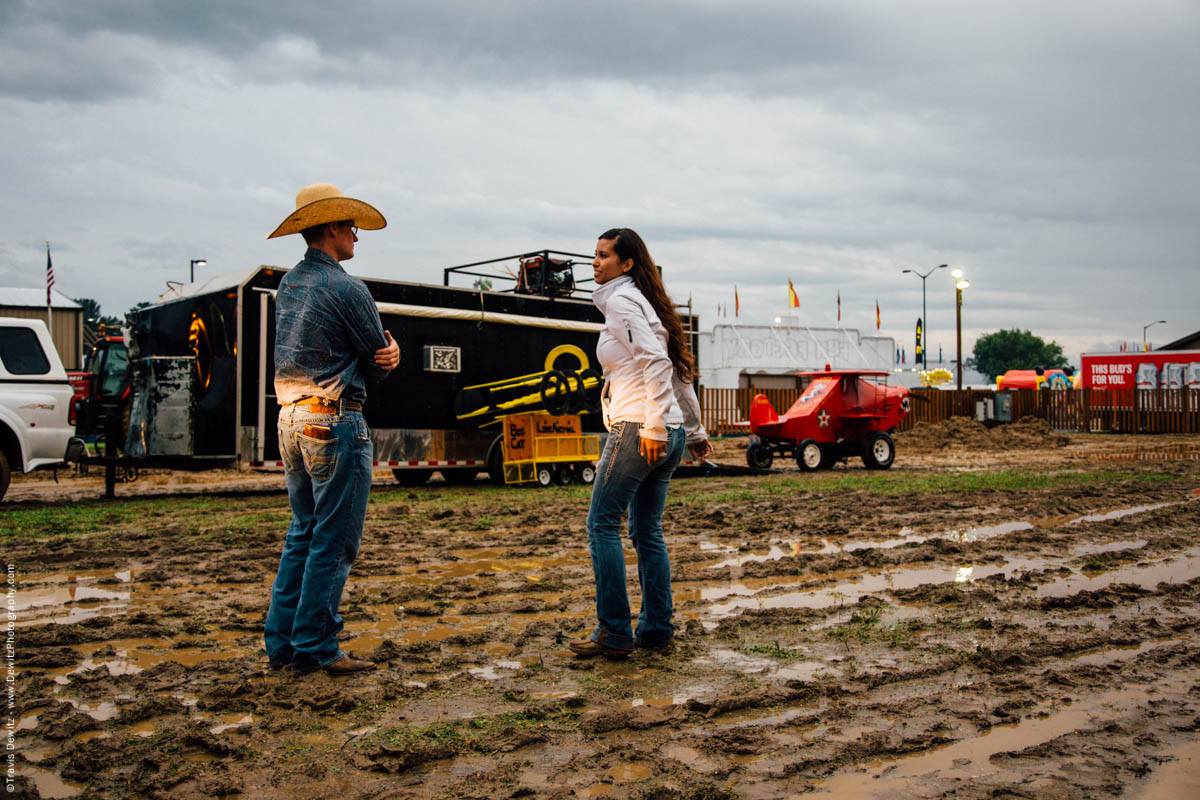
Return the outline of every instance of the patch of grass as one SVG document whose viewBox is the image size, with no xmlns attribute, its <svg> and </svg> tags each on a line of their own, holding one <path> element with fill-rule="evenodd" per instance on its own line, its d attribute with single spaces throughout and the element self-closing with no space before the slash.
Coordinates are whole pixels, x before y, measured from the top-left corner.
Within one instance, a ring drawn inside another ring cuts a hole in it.
<svg viewBox="0 0 1200 800">
<path fill-rule="evenodd" d="M 471 727 L 480 730 L 492 730 L 499 728 L 529 729 L 536 727 L 550 716 L 543 708 L 532 707 L 520 711 L 506 712 L 493 717 L 479 717 L 471 720 Z"/>
<path fill-rule="evenodd" d="M 395 706 L 390 702 L 381 702 L 365 701 L 357 704 L 351 711 L 356 717 L 374 719 L 378 718 Z"/>
<path fill-rule="evenodd" d="M 924 626 L 913 620 L 902 620 L 881 630 L 881 640 L 890 648 L 908 649 L 915 645 L 916 633 Z"/>
<path fill-rule="evenodd" d="M 316 759 L 327 757 L 333 750 L 333 745 L 324 742 L 315 744 L 296 738 L 289 738 L 281 741 L 276 752 L 279 760 L 286 763 L 299 762 L 308 763 Z"/>
<path fill-rule="evenodd" d="M 742 648 L 743 652 L 751 655 L 764 656 L 775 660 L 784 661 L 792 661 L 804 659 L 806 656 L 800 648 L 790 648 L 782 647 L 777 641 L 769 645 L 755 645 Z"/>
<path fill-rule="evenodd" d="M 945 629 L 961 632 L 991 629 L 993 625 L 990 619 L 979 617 L 972 618 L 946 615 L 939 615 L 935 621 L 937 625 Z"/>
<path fill-rule="evenodd" d="M 590 672 L 582 678 L 581 682 L 588 692 L 593 692 L 604 695 L 618 695 L 624 691 L 626 687 L 610 679 L 600 672 Z"/>
<path fill-rule="evenodd" d="M 465 743 L 466 739 L 458 727 L 450 723 L 435 723 L 427 726 L 403 726 L 391 728 L 381 732 L 380 737 L 389 744 L 399 747 L 414 744 L 434 744 L 443 745 L 458 749 Z"/>
<path fill-rule="evenodd" d="M 1119 470 L 1053 472 L 1011 469 L 993 472 L 970 472 L 937 474 L 899 471 L 871 471 L 815 474 L 803 477 L 781 476 L 768 476 L 751 481 L 741 480 L 723 490 L 713 491 L 675 492 L 668 504 L 760 502 L 767 497 L 782 496 L 791 498 L 811 492 L 856 490 L 881 496 L 899 495 L 1034 490 L 1129 481 L 1144 483 L 1161 483 L 1181 480 L 1180 476 Z"/>
<path fill-rule="evenodd" d="M 422 726 L 414 725 L 389 728 L 369 737 L 397 748 L 443 748 L 461 753 L 472 749 L 487 753 L 493 749 L 491 738 L 504 735 L 514 730 L 525 731 L 544 729 L 548 731 L 561 732 L 578 729 L 583 712 L 561 706 L 545 707 L 533 706 L 520 710 L 450 722 L 441 722 Z"/>
<path fill-rule="evenodd" d="M 882 618 L 885 605 L 873 605 L 865 607 L 858 608 L 853 611 L 849 620 L 827 631 L 826 636 L 837 641 L 847 642 L 853 640 L 861 642 L 865 642 L 877 637 L 877 627 Z"/>
<path fill-rule="evenodd" d="M 1120 565 L 1124 560 L 1121 552 L 1102 552 L 1098 553 L 1090 554 L 1084 558 L 1081 567 L 1082 571 L 1087 572 L 1097 573 L 1106 571 Z"/>
<path fill-rule="evenodd" d="M 0 526 L 0 539 L 17 538 L 42 539 L 58 535 L 81 536 L 110 531 L 129 524 L 143 530 L 148 518 L 160 517 L 178 521 L 190 530 L 195 530 L 196 521 L 228 520 L 227 528 L 253 532 L 265 525 L 276 527 L 285 526 L 290 516 L 284 503 L 284 510 L 255 508 L 254 503 L 265 503 L 273 507 L 278 505 L 278 499 L 249 498 L 245 503 L 232 504 L 224 498 L 199 495 L 149 499 L 135 498 L 111 501 L 101 499 L 35 508 L 6 509 L 3 513 L 4 524 Z"/>
</svg>

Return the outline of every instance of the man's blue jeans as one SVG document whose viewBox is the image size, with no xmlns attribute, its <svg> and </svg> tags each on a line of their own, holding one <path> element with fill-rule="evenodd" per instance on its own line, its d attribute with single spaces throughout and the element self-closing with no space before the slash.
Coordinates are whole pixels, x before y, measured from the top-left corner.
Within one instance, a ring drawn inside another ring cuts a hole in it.
<svg viewBox="0 0 1200 800">
<path fill-rule="evenodd" d="M 661 646 L 670 642 L 673 634 L 670 564 L 661 523 L 671 476 L 685 450 L 685 433 L 681 427 L 668 428 L 667 452 L 656 464 L 648 464 L 640 452 L 640 423 L 618 422 L 612 426 L 598 464 L 587 522 L 590 550 L 596 586 L 596 605 L 599 625 L 590 638 L 596 642 L 603 630 L 605 634 L 604 645 L 620 649 L 631 649 L 634 645 L 620 527 L 628 511 L 630 537 L 637 555 L 638 576 L 642 592 L 642 603 L 637 625 L 636 644 L 640 646 Z"/>
<path fill-rule="evenodd" d="M 336 638 L 344 625 L 338 611 L 345 582 L 359 550 L 372 474 L 373 447 L 361 412 L 346 412 L 335 415 L 313 413 L 307 406 L 290 405 L 281 408 L 278 429 L 292 518 L 286 538 L 265 624 L 265 648 L 272 665 L 292 664 L 303 672 L 329 665 L 343 657 Z M 305 423 L 329 428 L 333 434 L 329 440 L 304 435 Z"/>
</svg>

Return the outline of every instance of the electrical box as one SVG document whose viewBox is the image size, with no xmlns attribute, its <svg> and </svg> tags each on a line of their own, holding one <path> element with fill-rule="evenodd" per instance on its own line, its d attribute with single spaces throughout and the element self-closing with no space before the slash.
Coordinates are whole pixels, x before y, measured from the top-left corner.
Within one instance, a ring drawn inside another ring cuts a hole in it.
<svg viewBox="0 0 1200 800">
<path fill-rule="evenodd" d="M 999 422 L 1008 423 L 1012 421 L 1012 402 L 1011 393 L 1006 391 L 997 391 L 994 397 L 995 403 L 995 419 Z"/>
</svg>

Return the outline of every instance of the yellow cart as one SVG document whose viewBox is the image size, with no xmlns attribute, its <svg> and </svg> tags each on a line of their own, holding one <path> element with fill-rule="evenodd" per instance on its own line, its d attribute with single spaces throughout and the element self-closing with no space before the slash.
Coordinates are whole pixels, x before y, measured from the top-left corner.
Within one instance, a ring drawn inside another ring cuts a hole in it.
<svg viewBox="0 0 1200 800">
<path fill-rule="evenodd" d="M 595 463 L 599 457 L 599 436 L 582 434 L 580 415 L 572 414 L 555 416 L 544 413 L 525 413 L 502 416 L 503 475 L 505 484 L 536 483 L 543 487 L 555 483 L 566 485 L 576 481 L 586 484 L 593 483 L 595 475 Z"/>
</svg>

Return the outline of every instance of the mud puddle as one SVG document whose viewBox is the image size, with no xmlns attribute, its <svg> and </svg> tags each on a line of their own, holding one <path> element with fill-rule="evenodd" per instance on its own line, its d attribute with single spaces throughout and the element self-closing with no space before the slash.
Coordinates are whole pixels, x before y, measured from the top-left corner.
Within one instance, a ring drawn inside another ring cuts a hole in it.
<svg viewBox="0 0 1200 800">
<path fill-rule="evenodd" d="M 747 609 L 825 609 L 837 606 L 855 604 L 863 597 L 880 592 L 889 592 L 933 584 L 967 584 L 997 575 L 1010 576 L 1021 571 L 1044 569 L 1047 563 L 1044 559 L 1010 558 L 1002 564 L 968 564 L 956 566 L 902 569 L 882 572 L 869 572 L 854 580 L 840 583 L 831 588 L 786 593 L 762 597 L 756 595 L 736 598 L 726 603 L 713 603 L 708 610 L 708 617 L 718 619 L 728 617 Z"/>
<path fill-rule="evenodd" d="M 1029 717 L 1015 724 L 1001 724 L 992 727 L 982 735 L 915 755 L 866 763 L 866 771 L 839 775 L 816 784 L 813 794 L 849 800 L 868 800 L 872 798 L 892 798 L 930 787 L 932 783 L 981 782 L 1004 771 L 1004 765 L 994 763 L 995 758 L 1004 754 L 1029 750 L 1057 738 L 1093 725 L 1093 717 L 1109 718 L 1129 715 L 1157 700 L 1164 694 L 1180 690 L 1171 679 L 1140 686 L 1132 686 L 1105 692 L 1065 707 L 1052 705 L 1038 711 L 1048 715 Z"/>
<path fill-rule="evenodd" d="M 1169 759 L 1149 777 L 1145 785 L 1132 793 L 1131 800 L 1182 800 L 1200 794 L 1200 739 L 1170 749 L 1163 757 Z"/>
<path fill-rule="evenodd" d="M 1073 526 L 1089 522 L 1098 522 L 1118 519 L 1190 502 L 1186 500 L 1125 507 L 1076 517 L 1040 519 L 1036 521 L 1018 520 L 1003 523 L 951 529 L 933 534 L 922 534 L 907 526 L 901 528 L 893 537 L 880 540 L 853 540 L 837 543 L 821 537 L 819 547 L 807 546 L 804 540 L 790 539 L 774 541 L 766 553 L 752 553 L 736 556 L 708 565 L 709 569 L 723 569 L 740 567 L 752 563 L 765 563 L 802 555 L 824 555 L 872 550 L 885 550 L 933 541 L 950 541 L 962 544 L 984 541 L 1014 533 L 1031 530 L 1037 527 Z M 705 552 L 716 551 L 733 554 L 737 549 L 732 546 L 703 542 L 700 549 Z"/>
<path fill-rule="evenodd" d="M 1040 597 L 1063 597 L 1086 591 L 1096 591 L 1120 584 L 1132 584 L 1145 589 L 1153 589 L 1161 583 L 1174 584 L 1185 583 L 1200 576 L 1200 548 L 1194 548 L 1170 557 L 1150 563 L 1119 567 L 1094 576 L 1085 574 L 1057 580 L 1037 587 L 1036 592 Z"/>
</svg>

